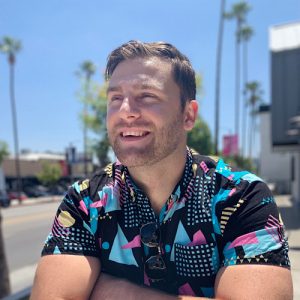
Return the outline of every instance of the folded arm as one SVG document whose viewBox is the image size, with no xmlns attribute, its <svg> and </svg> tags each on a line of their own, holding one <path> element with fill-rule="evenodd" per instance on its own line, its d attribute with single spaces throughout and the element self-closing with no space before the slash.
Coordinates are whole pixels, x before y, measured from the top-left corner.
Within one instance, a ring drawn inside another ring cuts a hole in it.
<svg viewBox="0 0 300 300">
<path fill-rule="evenodd" d="M 215 287 L 215 294 L 217 299 L 233 299 L 231 300 L 240 299 L 258 299 L 265 300 L 263 299 L 282 300 L 293 300 L 293 290 L 291 274 L 289 269 L 277 266 L 265 265 L 236 265 L 234 266 L 224 267 L 218 272 Z"/>
<path fill-rule="evenodd" d="M 225 300 L 256 299 L 290 300 L 293 299 L 293 292 L 291 274 L 290 270 L 278 266 L 262 265 L 237 265 L 223 268 L 218 272 L 215 287 L 215 299 Z M 126 295 L 126 300 L 143 300 L 147 299 L 160 300 L 164 300 L 179 299 L 183 300 L 194 299 L 206 299 L 208 298 L 194 297 L 181 295 L 177 296 L 173 296 L 150 288 L 139 286 L 126 280 L 110 276 L 106 274 L 101 274 L 96 284 L 91 297 L 92 300 L 101 299 L 106 300 L 110 299 L 123 300 Z"/>
<path fill-rule="evenodd" d="M 47 299 L 49 300 L 88 299 L 92 291 L 96 281 L 100 273 L 100 260 L 94 257 L 88 257 L 76 255 L 47 255 L 42 257 L 38 265 L 37 269 L 31 294 L 31 300 Z"/>
<path fill-rule="evenodd" d="M 102 300 L 112 300 L 110 299 L 118 300 L 122 300 L 126 297 L 126 300 L 143 300 L 147 299 L 156 300 L 169 300 L 176 299 L 187 300 L 191 298 L 196 299 L 208 299 L 197 297 L 197 298 L 186 296 L 182 296 L 170 295 L 160 291 L 144 286 L 137 285 L 124 279 L 119 278 L 115 277 L 102 273 L 99 278 L 96 284 L 92 295 L 90 299 L 93 300 L 101 299 Z"/>
</svg>

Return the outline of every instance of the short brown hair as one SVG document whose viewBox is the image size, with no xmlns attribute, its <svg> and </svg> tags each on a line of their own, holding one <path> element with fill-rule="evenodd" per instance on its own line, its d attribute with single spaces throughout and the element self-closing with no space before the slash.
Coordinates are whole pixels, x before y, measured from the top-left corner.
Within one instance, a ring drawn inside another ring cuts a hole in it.
<svg viewBox="0 0 300 300">
<path fill-rule="evenodd" d="M 188 58 L 180 52 L 177 48 L 170 44 L 165 42 L 152 42 L 148 43 L 132 40 L 112 51 L 108 57 L 105 73 L 106 80 L 109 80 L 118 64 L 125 60 L 139 58 L 156 57 L 171 63 L 172 67 L 174 79 L 180 89 L 181 103 L 183 109 L 186 103 L 186 102 L 195 99 L 196 95 L 196 87 L 195 72 Z"/>
</svg>

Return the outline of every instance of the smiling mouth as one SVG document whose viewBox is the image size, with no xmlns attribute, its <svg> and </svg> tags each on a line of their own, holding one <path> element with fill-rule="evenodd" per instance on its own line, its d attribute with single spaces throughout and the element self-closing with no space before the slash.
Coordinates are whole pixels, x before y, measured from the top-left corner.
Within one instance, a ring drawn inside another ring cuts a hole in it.
<svg viewBox="0 0 300 300">
<path fill-rule="evenodd" d="M 149 134 L 149 132 L 147 131 L 125 131 L 120 133 L 121 137 L 143 137 Z"/>
</svg>

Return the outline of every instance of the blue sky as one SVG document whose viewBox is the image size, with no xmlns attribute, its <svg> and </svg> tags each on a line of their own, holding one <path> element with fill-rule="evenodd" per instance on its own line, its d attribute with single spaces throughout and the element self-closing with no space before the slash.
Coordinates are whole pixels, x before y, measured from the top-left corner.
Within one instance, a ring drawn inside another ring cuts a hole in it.
<svg viewBox="0 0 300 300">
<path fill-rule="evenodd" d="M 17 57 L 16 68 L 16 95 L 20 149 L 30 149 L 34 151 L 51 150 L 61 152 L 71 143 L 82 150 L 82 126 L 79 120 L 79 116 L 82 106 L 76 95 L 80 88 L 80 83 L 75 73 L 81 62 L 87 59 L 91 60 L 97 65 L 98 71 L 94 79 L 100 82 L 108 53 L 122 43 L 132 39 L 147 41 L 165 40 L 173 44 L 189 57 L 195 69 L 202 74 L 204 90 L 200 100 L 200 113 L 214 131 L 215 64 L 219 9 L 220 2 L 211 0 L 154 0 L 150 1 L 124 0 L 97 1 L 69 0 L 53 0 L 49 1 L 29 0 L 25 1 L 13 0 L 0 0 L 0 38 L 7 35 L 21 40 L 23 48 Z M 268 32 L 270 26 L 300 20 L 300 0 L 253 0 L 248 2 L 252 8 L 248 17 L 248 24 L 253 27 L 255 34 L 249 43 L 249 80 L 257 80 L 261 82 L 264 92 L 264 100 L 270 103 L 270 63 Z M 221 95 L 221 113 L 220 126 L 221 134 L 233 132 L 234 96 L 234 37 L 235 23 L 231 21 L 225 24 L 223 51 Z M 13 150 L 12 121 L 8 90 L 8 67 L 5 55 L 0 55 L 0 139 L 8 143 L 11 153 Z M 227 11 L 235 1 L 226 0 Z"/>
</svg>

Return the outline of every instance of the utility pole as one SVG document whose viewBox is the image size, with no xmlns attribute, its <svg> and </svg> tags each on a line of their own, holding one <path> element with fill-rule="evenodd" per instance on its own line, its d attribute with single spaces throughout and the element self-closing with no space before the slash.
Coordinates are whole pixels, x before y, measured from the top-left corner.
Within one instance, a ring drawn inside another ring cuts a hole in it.
<svg viewBox="0 0 300 300">
<path fill-rule="evenodd" d="M 216 77 L 215 98 L 215 125 L 214 144 L 214 148 L 215 146 L 214 153 L 216 155 L 218 155 L 219 130 L 219 120 L 220 98 L 220 92 L 221 70 L 222 51 L 223 37 L 224 19 L 225 3 L 226 5 L 225 0 L 221 0 L 220 16 L 219 23 L 218 40 L 217 47 L 216 68 Z"/>
</svg>

